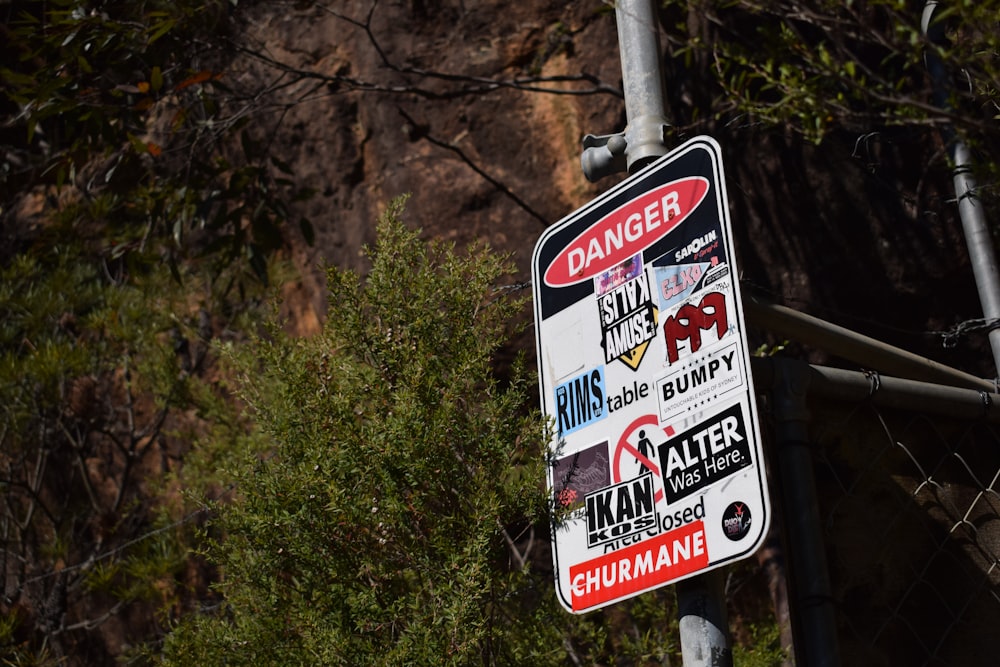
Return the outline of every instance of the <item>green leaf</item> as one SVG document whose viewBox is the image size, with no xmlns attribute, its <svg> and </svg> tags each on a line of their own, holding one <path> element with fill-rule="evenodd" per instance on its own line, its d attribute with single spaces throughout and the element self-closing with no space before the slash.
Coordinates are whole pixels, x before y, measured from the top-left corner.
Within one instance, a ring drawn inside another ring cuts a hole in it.
<svg viewBox="0 0 1000 667">
<path fill-rule="evenodd" d="M 127 137 L 129 142 L 133 149 L 137 153 L 144 154 L 149 152 L 149 148 L 146 142 L 145 142 L 138 137 L 128 132 Z"/>
<path fill-rule="evenodd" d="M 175 19 L 166 19 L 151 26 L 148 32 L 147 44 L 151 45 L 161 38 L 174 28 L 175 24 Z"/>
</svg>

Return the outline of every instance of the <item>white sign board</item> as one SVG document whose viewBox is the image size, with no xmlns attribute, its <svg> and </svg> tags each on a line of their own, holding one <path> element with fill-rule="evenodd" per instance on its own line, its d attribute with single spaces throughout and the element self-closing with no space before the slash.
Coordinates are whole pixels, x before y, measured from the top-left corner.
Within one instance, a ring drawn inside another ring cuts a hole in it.
<svg viewBox="0 0 1000 667">
<path fill-rule="evenodd" d="M 771 517 L 719 146 L 710 137 L 691 140 L 547 230 L 536 245 L 532 263 L 537 352 L 542 410 L 553 422 L 548 483 L 558 515 L 553 526 L 553 552 L 559 600 L 568 611 L 581 614 L 751 555 L 762 541 Z"/>
</svg>

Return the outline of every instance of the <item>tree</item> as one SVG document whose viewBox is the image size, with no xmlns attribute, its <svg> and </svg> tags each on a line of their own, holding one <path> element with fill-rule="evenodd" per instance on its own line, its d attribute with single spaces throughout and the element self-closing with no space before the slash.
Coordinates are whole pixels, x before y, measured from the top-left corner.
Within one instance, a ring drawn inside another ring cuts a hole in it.
<svg viewBox="0 0 1000 667">
<path fill-rule="evenodd" d="M 201 516 L 178 500 L 179 464 L 207 428 L 204 418 L 217 418 L 217 439 L 227 422 L 238 431 L 238 419 L 206 377 L 208 340 L 215 335 L 206 311 L 190 306 L 189 297 L 164 267 L 139 279 L 110 278 L 108 264 L 91 261 L 70 241 L 23 253 L 0 271 L 0 538 L 0 567 L 5 581 L 0 606 L 0 654 L 11 652 L 26 664 L 51 660 L 69 664 L 101 664 L 119 653 L 123 635 L 137 639 L 157 629 L 156 610 L 181 604 L 192 522 Z M 193 468 L 184 479 L 192 485 Z"/>
<path fill-rule="evenodd" d="M 536 411 L 524 411 L 530 385 L 520 361 L 513 362 L 508 378 L 497 378 L 492 369 L 508 325 L 524 302 L 498 287 L 509 267 L 479 247 L 463 257 L 441 243 L 426 247 L 397 220 L 401 204 L 396 202 L 381 220 L 370 272 L 362 286 L 354 273 L 329 270 L 330 316 L 320 336 L 295 340 L 274 329 L 241 358 L 244 395 L 259 425 L 275 445 L 272 454 L 233 470 L 240 500 L 219 506 L 211 555 L 222 565 L 224 606 L 216 615 L 188 620 L 166 640 L 166 664 L 253 664 L 500 664 L 549 663 L 562 650 L 549 621 L 539 619 L 551 606 L 547 583 L 528 565 L 543 536 L 533 534 L 548 508 L 541 486 L 543 428 Z"/>
<path fill-rule="evenodd" d="M 184 503 L 177 488 L 212 483 L 211 470 L 181 469 L 190 449 L 210 432 L 217 444 L 233 447 L 241 424 L 213 375 L 208 343 L 250 306 L 266 274 L 265 253 L 276 245 L 274 208 L 259 190 L 275 184 L 260 174 L 260 159 L 226 164 L 219 145 L 235 124 L 212 128 L 216 53 L 192 47 L 196 38 L 222 24 L 223 3 L 24 2 L 6 3 L 0 28 L 4 57 L 0 72 L 0 113 L 3 117 L 0 175 L 0 401 L 0 555 L 0 656 L 18 663 L 103 664 L 121 655 L 128 645 L 160 632 L 164 614 L 183 608 L 186 589 L 203 574 L 189 558 L 193 526 L 203 513 Z"/>
<path fill-rule="evenodd" d="M 733 114 L 751 114 L 750 120 L 794 127 L 808 137 L 819 141 L 828 130 L 873 130 L 881 126 L 939 127 L 953 124 L 965 134 L 994 135 L 992 127 L 1000 73 L 994 54 L 998 38 L 995 31 L 985 28 L 994 21 L 996 7 L 989 3 L 936 3 L 929 36 L 921 28 L 923 4 L 902 3 L 891 0 L 835 3 L 809 0 L 762 3 L 750 1 L 702 2 L 695 7 L 685 3 L 666 2 L 671 55 L 690 64 L 696 57 L 720 86 L 722 95 L 711 102 L 713 112 L 723 117 Z M 926 64 L 929 57 L 940 59 L 954 78 L 945 84 L 944 99 L 935 100 Z"/>
<path fill-rule="evenodd" d="M 6 121 L 2 137 L 5 161 L 0 173 L 0 207 L 9 236 L 24 243 L 24 210 L 35 210 L 34 218 L 54 220 L 136 264 L 164 262 L 178 276 L 182 262 L 214 260 L 217 272 L 234 263 L 246 265 L 260 280 L 266 280 L 266 256 L 283 245 L 279 227 L 287 220 L 286 201 L 305 196 L 288 178 L 289 167 L 274 159 L 242 129 L 248 124 L 247 100 L 225 86 L 222 70 L 231 54 L 214 41 L 229 29 L 228 2 L 116 2 L 108 0 L 70 0 L 54 3 L 20 0 L 9 4 L 3 25 L 5 63 L 0 69 L 0 110 Z M 311 238 L 309 223 L 301 220 L 302 233 Z"/>
</svg>

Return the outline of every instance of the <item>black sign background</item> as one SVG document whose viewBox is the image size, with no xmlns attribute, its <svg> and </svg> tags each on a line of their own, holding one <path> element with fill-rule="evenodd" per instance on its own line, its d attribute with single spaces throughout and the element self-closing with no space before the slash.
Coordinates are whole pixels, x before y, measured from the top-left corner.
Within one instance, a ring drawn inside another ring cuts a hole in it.
<svg viewBox="0 0 1000 667">
<path fill-rule="evenodd" d="M 711 185 L 703 201 L 680 225 L 643 252 L 643 263 L 649 263 L 661 256 L 686 246 L 695 238 L 704 234 L 705 230 L 718 228 L 718 208 L 715 202 L 719 196 L 716 185 L 721 175 L 715 172 L 711 155 L 705 150 L 689 150 L 668 166 L 654 171 L 646 178 L 640 178 L 621 190 L 612 189 L 602 200 L 563 228 L 547 237 L 542 245 L 538 247 L 535 258 L 537 266 L 549 266 L 560 252 L 579 235 L 610 213 L 656 187 L 690 176 L 703 176 Z M 544 283 L 535 287 L 540 296 L 540 308 L 543 319 L 550 317 L 594 292 L 594 280 L 586 280 L 568 287 L 553 287 Z M 537 279 L 541 282 L 544 272 L 540 272 Z"/>
</svg>

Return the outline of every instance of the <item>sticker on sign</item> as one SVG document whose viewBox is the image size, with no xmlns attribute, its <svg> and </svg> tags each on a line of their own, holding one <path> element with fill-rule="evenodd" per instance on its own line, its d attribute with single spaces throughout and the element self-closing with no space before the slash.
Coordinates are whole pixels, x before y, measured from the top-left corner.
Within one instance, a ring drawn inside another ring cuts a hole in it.
<svg viewBox="0 0 1000 667">
<path fill-rule="evenodd" d="M 557 598 L 569 612 L 584 613 L 752 555 L 762 542 L 770 519 L 757 413 L 719 147 L 711 138 L 701 137 L 691 140 L 548 229 L 537 243 L 532 260 L 536 339 L 542 409 L 556 427 L 550 449 L 549 489 L 561 510 L 552 528 Z"/>
</svg>

